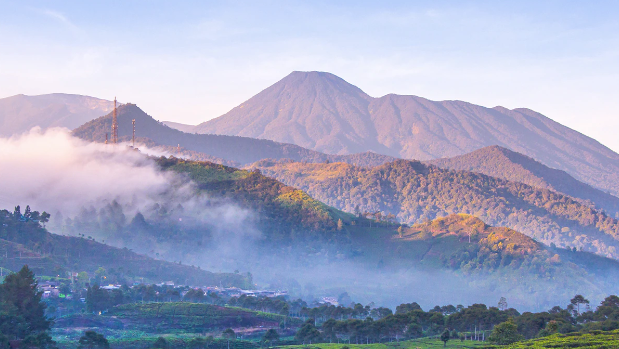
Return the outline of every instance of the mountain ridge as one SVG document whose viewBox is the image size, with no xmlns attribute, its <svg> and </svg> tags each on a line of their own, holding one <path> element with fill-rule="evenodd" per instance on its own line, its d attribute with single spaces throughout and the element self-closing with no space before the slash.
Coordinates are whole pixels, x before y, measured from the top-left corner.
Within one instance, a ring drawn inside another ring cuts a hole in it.
<svg viewBox="0 0 619 349">
<path fill-rule="evenodd" d="M 21 94 L 0 99 L 0 136 L 7 137 L 28 131 L 32 128 L 38 126 L 44 129 L 51 127 L 65 127 L 71 129 L 75 128 L 88 121 L 105 114 L 113 109 L 113 102 L 89 96 L 59 93 L 29 96 Z"/>
<path fill-rule="evenodd" d="M 619 155 L 599 142 L 527 108 L 508 109 L 503 107 L 488 108 L 461 101 L 432 101 L 423 97 L 389 94 L 377 98 L 371 97 L 355 86 L 332 74 L 321 72 L 293 72 L 223 115 L 197 125 L 193 132 L 214 134 L 235 135 L 293 143 L 310 149 L 333 154 L 344 154 L 369 151 L 406 159 L 429 160 L 437 158 L 458 156 L 487 146 L 498 145 L 529 156 L 550 167 L 563 170 L 585 183 L 619 194 Z"/>
<path fill-rule="evenodd" d="M 132 120 L 136 119 L 136 134 L 137 140 L 150 146 L 161 146 L 174 155 L 186 155 L 195 160 L 213 160 L 228 164 L 234 164 L 239 166 L 267 158 L 277 159 L 286 158 L 302 161 L 316 162 L 335 161 L 349 162 L 364 166 L 371 166 L 394 160 L 395 159 L 384 155 L 372 153 L 343 155 L 345 156 L 330 155 L 311 150 L 295 145 L 266 140 L 235 136 L 185 133 L 157 121 L 134 104 L 124 104 L 117 108 L 119 140 L 127 142 L 131 140 L 132 130 Z M 88 122 L 73 130 L 73 135 L 88 141 L 104 142 L 111 129 L 112 119 L 112 114 L 110 113 Z"/>
<path fill-rule="evenodd" d="M 619 198 L 577 180 L 564 171 L 551 168 L 530 157 L 499 146 L 489 146 L 469 153 L 451 158 L 442 158 L 424 162 L 446 169 L 469 171 L 485 174 L 497 178 L 524 183 L 539 188 L 543 188 L 562 193 L 581 200 L 589 202 L 599 208 L 603 209 L 616 218 L 619 216 Z"/>
</svg>

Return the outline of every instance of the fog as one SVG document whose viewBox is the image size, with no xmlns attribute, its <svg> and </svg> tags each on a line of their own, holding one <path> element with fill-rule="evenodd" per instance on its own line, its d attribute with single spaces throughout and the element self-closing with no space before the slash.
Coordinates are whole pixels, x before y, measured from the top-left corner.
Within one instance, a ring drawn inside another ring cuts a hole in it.
<svg viewBox="0 0 619 349">
<path fill-rule="evenodd" d="M 144 154 L 168 155 L 161 151 L 140 146 L 141 152 L 124 145 L 114 146 L 87 142 L 72 137 L 66 129 L 34 130 L 28 133 L 10 138 L 0 138 L 0 209 L 12 210 L 15 205 L 30 205 L 33 210 L 46 211 L 53 215 L 48 227 L 53 233 L 89 236 L 118 247 L 126 247 L 153 257 L 195 265 L 214 272 L 251 272 L 258 287 L 290 290 L 291 295 L 311 300 L 348 292 L 353 301 L 393 307 L 403 302 L 417 302 L 427 309 L 435 305 L 484 303 L 495 306 L 501 296 L 506 296 L 511 305 L 520 309 L 543 310 L 555 305 L 562 305 L 578 291 L 595 300 L 605 295 L 605 291 L 592 285 L 566 285 L 563 280 L 548 282 L 538 281 L 523 274 L 521 278 L 483 275 L 468 276 L 429 268 L 417 268 L 412 260 L 386 260 L 383 264 L 381 257 L 352 251 L 351 247 L 307 242 L 280 246 L 268 240 L 268 234 L 256 228 L 257 214 L 229 201 L 207 197 L 186 176 L 159 170 L 154 161 Z M 168 234 L 165 239 L 160 238 L 163 233 Z"/>
<path fill-rule="evenodd" d="M 241 238 L 257 238 L 261 234 L 251 227 L 252 213 L 231 203 L 211 199 L 197 191 L 194 184 L 184 176 L 158 170 L 154 161 L 143 154 L 125 145 L 114 146 L 87 142 L 71 136 L 68 130 L 59 128 L 42 131 L 37 127 L 27 133 L 9 138 L 0 138 L 0 208 L 10 210 L 17 205 L 30 205 L 33 210 L 46 211 L 53 214 L 48 228 L 53 232 L 60 233 L 67 220 L 74 220 L 91 212 L 100 214 L 102 209 L 114 204 L 120 206 L 127 224 L 137 212 L 146 213 L 162 208 L 179 211 L 177 219 L 185 225 L 197 226 L 208 222 L 215 239 L 219 235 L 227 235 L 231 231 Z M 184 217 L 191 217 L 190 221 L 182 222 Z M 92 236 L 103 239 L 108 236 Z M 144 250 L 147 246 L 135 246 Z"/>
</svg>

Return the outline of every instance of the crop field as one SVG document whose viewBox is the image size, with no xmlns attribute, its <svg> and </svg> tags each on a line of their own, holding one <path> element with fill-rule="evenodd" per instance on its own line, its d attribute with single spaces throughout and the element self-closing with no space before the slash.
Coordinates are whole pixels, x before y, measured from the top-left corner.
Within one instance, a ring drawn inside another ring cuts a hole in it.
<svg viewBox="0 0 619 349">
<path fill-rule="evenodd" d="M 619 329 L 612 331 L 593 331 L 589 333 L 578 333 L 558 334 L 546 337 L 526 341 L 518 342 L 508 346 L 491 346 L 490 348 L 520 349 L 553 348 L 576 348 L 599 349 L 610 349 L 619 348 Z"/>
<path fill-rule="evenodd" d="M 388 343 L 362 344 L 330 343 L 323 343 L 307 345 L 302 345 L 284 346 L 278 348 L 287 349 L 341 349 L 345 347 L 352 349 L 431 349 L 435 348 L 438 349 L 444 347 L 444 343 L 438 339 L 422 338 L 420 339 L 412 340 Z M 483 348 L 487 346 L 487 342 L 451 340 L 447 342 L 446 348 Z"/>
</svg>

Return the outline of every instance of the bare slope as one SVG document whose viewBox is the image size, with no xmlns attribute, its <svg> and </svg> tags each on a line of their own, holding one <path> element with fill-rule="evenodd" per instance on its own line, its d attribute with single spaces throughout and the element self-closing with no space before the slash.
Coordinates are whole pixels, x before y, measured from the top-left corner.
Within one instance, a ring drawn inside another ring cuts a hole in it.
<svg viewBox="0 0 619 349">
<path fill-rule="evenodd" d="M 120 139 L 126 141 L 130 140 L 132 131 L 132 119 L 136 119 L 136 137 L 152 146 L 164 146 L 165 150 L 175 154 L 186 155 L 195 160 L 207 160 L 216 161 L 228 164 L 242 165 L 269 158 L 274 159 L 291 159 L 312 162 L 339 161 L 352 163 L 365 166 L 372 166 L 395 160 L 388 156 L 371 153 L 346 155 L 345 156 L 329 155 L 290 144 L 281 143 L 267 140 L 233 136 L 211 135 L 185 133 L 167 126 L 148 115 L 134 104 L 125 104 L 118 108 L 119 135 Z M 74 130 L 73 134 L 85 140 L 100 142 L 104 142 L 111 129 L 112 117 L 111 113 L 87 123 Z"/>
<path fill-rule="evenodd" d="M 459 170 L 476 172 L 499 178 L 522 183 L 563 193 L 578 199 L 588 201 L 597 207 L 606 211 L 615 217 L 619 217 L 619 198 L 577 180 L 564 171 L 551 168 L 529 157 L 499 146 L 490 146 L 462 155 L 451 158 L 445 158 L 433 160 L 426 162 L 446 169 Z"/>
<path fill-rule="evenodd" d="M 251 137 L 291 143 L 315 150 L 335 154 L 346 154 L 369 151 L 401 158 L 425 160 L 456 156 L 488 146 L 497 145 L 528 155 L 548 166 L 566 171 L 579 180 L 619 194 L 619 155 L 595 140 L 528 109 L 488 108 L 460 101 L 433 101 L 414 96 L 388 95 L 378 98 L 370 97 L 358 88 L 331 74 L 320 72 L 294 72 L 220 117 L 200 124 L 195 128 L 195 132 Z"/>
<path fill-rule="evenodd" d="M 56 127 L 64 127 L 73 129 L 88 121 L 105 114 L 112 110 L 113 102 L 92 97 L 77 95 L 55 93 L 51 94 L 33 96 L 19 95 L 0 99 L 0 136 L 8 136 L 25 132 L 36 126 L 43 128 Z"/>
</svg>

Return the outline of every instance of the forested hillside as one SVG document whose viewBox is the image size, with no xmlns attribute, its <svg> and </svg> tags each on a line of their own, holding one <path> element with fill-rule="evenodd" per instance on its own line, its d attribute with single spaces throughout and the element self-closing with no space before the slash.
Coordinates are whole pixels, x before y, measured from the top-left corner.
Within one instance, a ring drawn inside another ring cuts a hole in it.
<svg viewBox="0 0 619 349">
<path fill-rule="evenodd" d="M 474 215 L 491 225 L 509 227 L 548 244 L 554 243 L 558 246 L 579 248 L 618 259 L 619 222 L 606 214 L 591 208 L 566 195 L 516 182 L 512 182 L 480 174 L 464 171 L 451 171 L 413 161 L 400 160 L 372 168 L 362 168 L 340 163 L 332 164 L 315 164 L 286 161 L 262 161 L 253 165 L 264 173 L 290 185 L 304 190 L 317 199 L 348 212 L 375 217 L 377 212 L 396 215 L 402 223 L 416 223 L 454 213 L 465 213 Z"/>
<path fill-rule="evenodd" d="M 29 206 L 22 215 L 21 208 L 17 207 L 14 211 L 0 210 L 0 266 L 9 270 L 17 271 L 26 264 L 39 275 L 66 276 L 68 272 L 87 272 L 93 274 L 98 268 L 102 267 L 126 282 L 139 279 L 154 282 L 173 281 L 177 283 L 186 283 L 214 285 L 221 284 L 244 287 L 248 283 L 244 276 L 235 274 L 218 274 L 192 267 L 150 258 L 136 253 L 126 248 L 115 248 L 85 236 L 76 237 L 51 234 L 42 225 L 45 219 L 40 220 L 36 211 L 30 212 Z"/>
<path fill-rule="evenodd" d="M 511 181 L 524 183 L 535 187 L 548 189 L 571 196 L 588 204 L 592 204 L 599 209 L 603 209 L 616 219 L 619 215 L 619 198 L 577 180 L 564 171 L 550 168 L 532 158 L 499 146 L 490 146 L 459 156 L 428 161 L 426 163 L 435 165 L 445 169 L 469 171 L 476 172 Z"/>
</svg>

